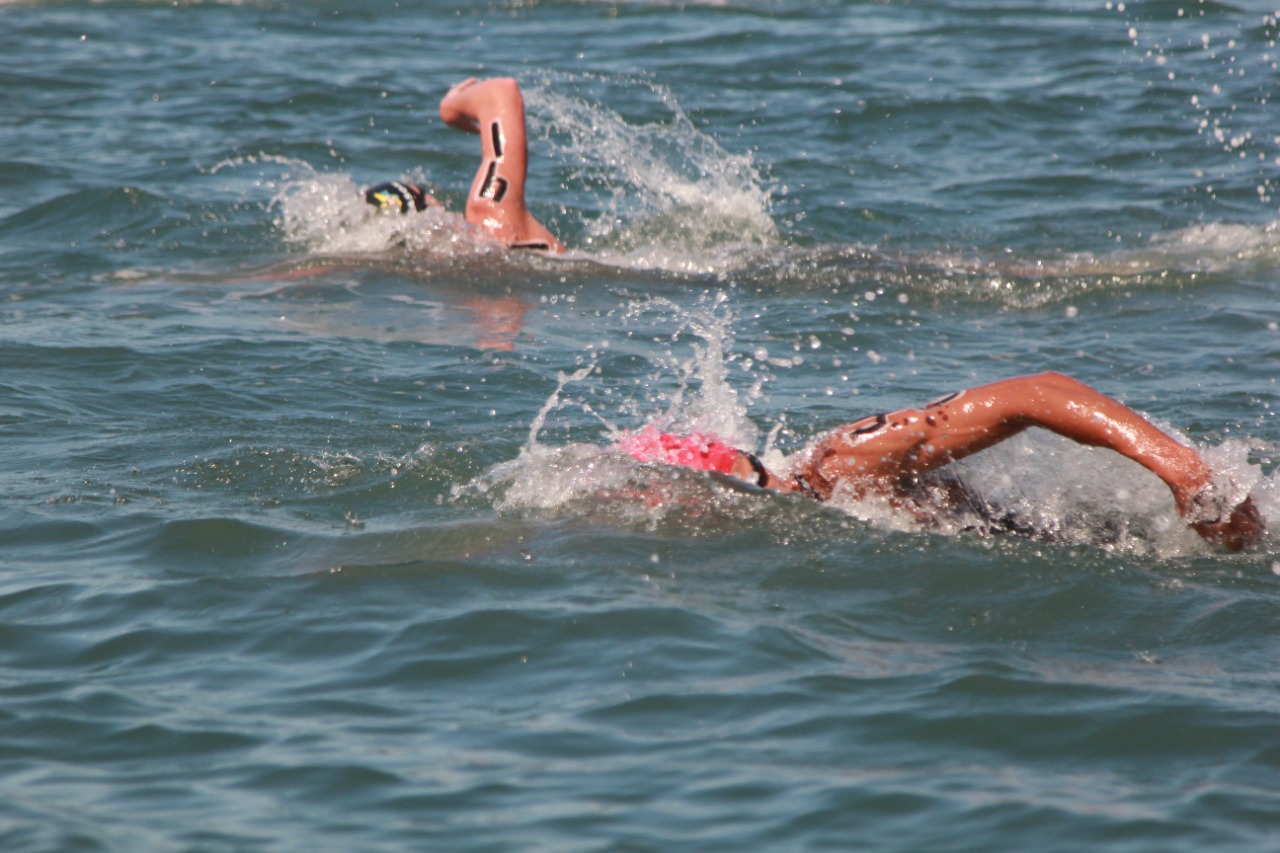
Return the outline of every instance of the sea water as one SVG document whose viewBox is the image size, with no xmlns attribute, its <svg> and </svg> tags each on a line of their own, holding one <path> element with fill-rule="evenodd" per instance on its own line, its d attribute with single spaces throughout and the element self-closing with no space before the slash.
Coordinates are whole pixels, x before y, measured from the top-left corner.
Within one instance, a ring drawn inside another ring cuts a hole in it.
<svg viewBox="0 0 1280 853">
<path fill-rule="evenodd" d="M 1268 5 L 1212 2 L 898 2 L 505 0 L 501 2 L 18 2 L 0 4 L 0 845 L 9 851 L 624 850 L 1273 850 L 1280 842 L 1280 562 L 1273 534 L 1241 555 L 1214 550 L 1180 524 L 1166 488 L 1126 459 L 1034 432 L 963 462 L 963 476 L 990 501 L 1016 508 L 1052 537 L 1020 538 L 920 525 L 873 501 L 821 505 L 695 472 L 638 463 L 610 448 L 620 434 L 652 423 L 717 432 L 777 465 L 826 428 L 1018 373 L 1059 369 L 1117 397 L 1201 451 L 1280 528 L 1277 464 L 1280 363 L 1280 134 L 1274 122 L 1280 26 Z M 563 258 L 505 252 L 444 211 L 384 217 L 362 203 L 361 189 L 386 179 L 416 180 L 457 212 L 478 162 L 477 140 L 440 124 L 438 100 L 459 79 L 514 75 L 524 88 L 531 140 L 530 207 L 571 249 Z"/>
</svg>

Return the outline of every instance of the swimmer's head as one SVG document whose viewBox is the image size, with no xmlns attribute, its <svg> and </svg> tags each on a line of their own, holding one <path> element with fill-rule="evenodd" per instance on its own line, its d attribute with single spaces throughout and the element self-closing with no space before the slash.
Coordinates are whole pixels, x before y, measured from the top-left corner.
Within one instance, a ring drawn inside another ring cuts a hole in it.
<svg viewBox="0 0 1280 853">
<path fill-rule="evenodd" d="M 399 182 L 386 182 L 370 188 L 365 192 L 365 201 L 381 210 L 390 210 L 405 214 L 411 210 L 422 211 L 429 207 L 429 197 L 415 184 Z"/>
<path fill-rule="evenodd" d="M 634 458 L 646 462 L 660 462 L 707 471 L 731 474 L 740 452 L 714 438 L 696 433 L 684 436 L 662 433 L 650 427 L 636 433 L 627 434 L 616 445 Z"/>
</svg>

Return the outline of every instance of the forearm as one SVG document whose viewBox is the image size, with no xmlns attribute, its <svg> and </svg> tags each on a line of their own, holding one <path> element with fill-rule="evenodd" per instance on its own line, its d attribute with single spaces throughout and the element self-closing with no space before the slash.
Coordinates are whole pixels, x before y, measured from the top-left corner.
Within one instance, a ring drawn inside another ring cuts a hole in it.
<svg viewBox="0 0 1280 853">
<path fill-rule="evenodd" d="M 1151 471 L 1170 488 L 1180 511 L 1186 513 L 1190 500 L 1212 480 L 1212 471 L 1197 451 L 1176 440 L 1123 404 L 1065 375 L 1050 373 L 1018 380 L 1024 387 L 1009 390 L 1011 395 L 1021 400 L 1018 413 L 1032 425 L 1047 429 L 1082 444 L 1110 449 L 1136 462 Z"/>
</svg>

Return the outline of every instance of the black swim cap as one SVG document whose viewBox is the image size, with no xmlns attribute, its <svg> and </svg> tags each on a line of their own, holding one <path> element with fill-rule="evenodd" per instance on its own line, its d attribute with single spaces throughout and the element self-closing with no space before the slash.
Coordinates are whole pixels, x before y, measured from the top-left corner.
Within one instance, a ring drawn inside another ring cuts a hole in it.
<svg viewBox="0 0 1280 853">
<path fill-rule="evenodd" d="M 395 208 L 401 213 L 408 213 L 411 208 L 417 211 L 425 210 L 428 205 L 425 193 L 419 188 L 413 184 L 397 182 L 385 182 L 366 190 L 365 195 L 366 202 L 380 209 Z"/>
</svg>

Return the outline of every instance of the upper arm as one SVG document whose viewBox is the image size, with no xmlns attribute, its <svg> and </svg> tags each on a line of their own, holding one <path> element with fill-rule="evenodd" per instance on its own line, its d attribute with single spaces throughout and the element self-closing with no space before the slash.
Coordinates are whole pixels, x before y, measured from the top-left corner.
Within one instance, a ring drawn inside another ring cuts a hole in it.
<svg viewBox="0 0 1280 853">
<path fill-rule="evenodd" d="M 811 457 L 823 479 L 832 483 L 847 478 L 898 481 L 913 478 L 991 446 L 1025 429 L 1026 424 L 1019 418 L 1011 417 L 1008 409 L 985 395 L 969 390 L 946 396 L 919 408 L 910 408 L 862 419 L 837 429 L 815 447 Z"/>
</svg>

